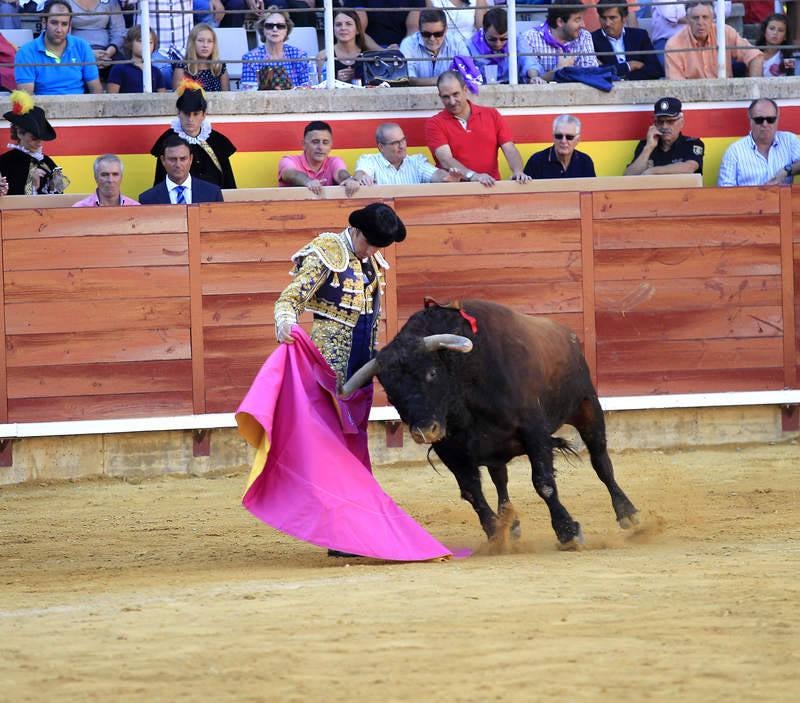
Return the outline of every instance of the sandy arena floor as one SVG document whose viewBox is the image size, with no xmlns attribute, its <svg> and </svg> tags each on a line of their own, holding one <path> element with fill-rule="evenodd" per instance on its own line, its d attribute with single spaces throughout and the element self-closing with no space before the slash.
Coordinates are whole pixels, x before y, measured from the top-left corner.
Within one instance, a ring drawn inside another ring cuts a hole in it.
<svg viewBox="0 0 800 703">
<path fill-rule="evenodd" d="M 285 537 L 258 522 L 239 506 L 244 474 L 206 478 L 162 478 L 133 483 L 109 480 L 27 485 L 0 489 L 0 701 L 273 701 L 290 702 L 431 701 L 682 701 L 800 701 L 800 447 L 792 443 L 736 449 L 629 453 L 615 456 L 618 480 L 646 517 L 644 528 L 631 537 L 616 528 L 606 491 L 584 459 L 572 466 L 560 462 L 561 499 L 583 526 L 588 545 L 581 553 L 558 552 L 545 507 L 533 492 L 525 465 L 515 464 L 510 493 L 523 521 L 523 536 L 514 553 L 498 556 L 483 553 L 445 563 L 401 564 L 327 559 L 322 550 Z M 482 548 L 483 538 L 471 508 L 459 500 L 453 476 L 415 465 L 376 471 L 383 486 L 399 503 L 448 546 Z"/>
</svg>

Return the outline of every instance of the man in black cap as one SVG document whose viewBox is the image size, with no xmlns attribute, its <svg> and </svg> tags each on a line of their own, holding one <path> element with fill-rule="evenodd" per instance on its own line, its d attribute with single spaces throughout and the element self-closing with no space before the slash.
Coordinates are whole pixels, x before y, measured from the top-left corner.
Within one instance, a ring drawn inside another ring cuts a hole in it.
<svg viewBox="0 0 800 703">
<path fill-rule="evenodd" d="M 656 101 L 654 108 L 654 122 L 649 128 L 645 139 L 639 142 L 634 153 L 634 159 L 627 167 L 624 175 L 651 175 L 677 173 L 702 173 L 704 145 L 700 139 L 684 136 L 681 132 L 684 122 L 681 100 L 671 97 L 664 97 Z"/>
</svg>

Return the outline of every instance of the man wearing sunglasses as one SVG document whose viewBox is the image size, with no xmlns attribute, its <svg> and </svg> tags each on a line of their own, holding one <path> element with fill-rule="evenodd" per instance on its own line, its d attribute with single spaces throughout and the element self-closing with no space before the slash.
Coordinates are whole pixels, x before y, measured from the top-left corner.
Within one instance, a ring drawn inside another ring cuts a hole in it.
<svg viewBox="0 0 800 703">
<path fill-rule="evenodd" d="M 654 122 L 648 129 L 646 138 L 638 143 L 634 153 L 634 159 L 627 167 L 624 175 L 654 175 L 676 173 L 702 173 L 704 150 L 704 145 L 701 140 L 683 135 L 681 131 L 684 124 L 681 101 L 672 97 L 664 97 L 656 101 L 654 108 Z"/>
<path fill-rule="evenodd" d="M 447 17 L 442 9 L 426 9 L 421 12 L 419 18 L 419 31 L 403 39 L 399 49 L 408 60 L 409 85 L 414 86 L 431 86 L 436 84 L 438 76 L 449 68 L 454 56 L 468 56 L 469 52 L 463 41 L 457 33 L 447 33 Z"/>
<path fill-rule="evenodd" d="M 730 145 L 723 156 L 718 179 L 718 186 L 751 186 L 791 184 L 794 176 L 800 171 L 800 140 L 792 133 L 778 130 L 779 109 L 774 100 L 767 98 L 762 98 L 753 101 L 748 108 L 748 115 L 750 122 L 750 134 Z"/>
<path fill-rule="evenodd" d="M 524 172 L 533 179 L 546 179 L 595 177 L 596 173 L 592 159 L 586 154 L 575 149 L 580 140 L 581 121 L 577 117 L 565 114 L 556 117 L 553 123 L 553 146 L 532 155 L 526 164 Z"/>
</svg>

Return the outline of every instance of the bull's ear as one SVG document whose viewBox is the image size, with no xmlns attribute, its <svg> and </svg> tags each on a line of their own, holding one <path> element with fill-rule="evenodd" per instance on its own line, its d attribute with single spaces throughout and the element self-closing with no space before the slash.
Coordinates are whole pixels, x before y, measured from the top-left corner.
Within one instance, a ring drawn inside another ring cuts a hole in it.
<svg viewBox="0 0 800 703">
<path fill-rule="evenodd" d="M 468 353 L 472 351 L 473 347 L 472 341 L 468 338 L 463 336 L 451 334 L 439 334 L 426 336 L 423 341 L 427 351 L 436 351 L 442 349 L 464 353 Z"/>
</svg>

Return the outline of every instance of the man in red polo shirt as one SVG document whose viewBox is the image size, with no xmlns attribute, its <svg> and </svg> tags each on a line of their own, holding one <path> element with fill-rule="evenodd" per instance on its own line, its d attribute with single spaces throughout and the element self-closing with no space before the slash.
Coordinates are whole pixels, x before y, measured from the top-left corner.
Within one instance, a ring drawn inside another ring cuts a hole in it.
<svg viewBox="0 0 800 703">
<path fill-rule="evenodd" d="M 467 99 L 465 82 L 461 74 L 455 71 L 447 71 L 440 74 L 437 84 L 439 95 L 445 109 L 427 120 L 425 127 L 426 143 L 440 168 L 449 171 L 456 169 L 462 173 L 465 180 L 479 182 L 488 187 L 493 186 L 500 177 L 497 151 L 499 147 L 503 152 L 513 173 L 512 180 L 524 183 L 532 179 L 523 171 L 523 160 L 512 139 L 511 133 L 497 109 L 476 105 Z"/>
</svg>

